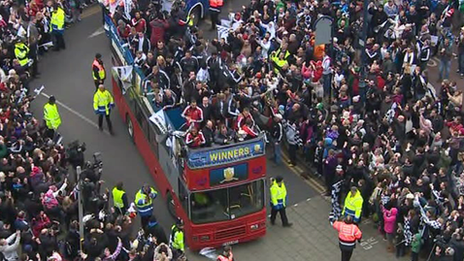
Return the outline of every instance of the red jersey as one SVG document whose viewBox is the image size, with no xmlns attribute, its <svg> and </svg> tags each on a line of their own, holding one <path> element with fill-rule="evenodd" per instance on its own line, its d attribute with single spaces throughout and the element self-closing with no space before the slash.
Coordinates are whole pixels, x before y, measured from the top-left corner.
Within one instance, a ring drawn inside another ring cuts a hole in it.
<svg viewBox="0 0 464 261">
<path fill-rule="evenodd" d="M 132 23 L 132 27 L 133 25 L 138 33 L 139 32 L 145 33 L 146 31 L 146 22 L 144 18 L 140 18 L 138 21 L 136 18 L 133 18 L 131 22 Z"/>
<path fill-rule="evenodd" d="M 193 107 L 189 105 L 184 110 L 181 116 L 187 119 L 187 121 L 186 125 L 190 127 L 191 124 L 195 124 L 195 127 L 199 128 L 199 122 L 200 124 L 203 120 L 203 112 L 201 108 L 197 107 L 193 108 Z"/>
<path fill-rule="evenodd" d="M 245 117 L 243 114 L 239 114 L 238 118 L 237 116 L 236 126 L 236 130 L 238 130 L 244 127 L 247 120 L 247 119 L 251 119 L 252 124 L 252 128 L 255 124 L 255 122 L 251 114 L 247 114 L 249 115 Z"/>
<path fill-rule="evenodd" d="M 204 144 L 205 144 L 206 141 L 202 132 L 200 130 L 196 136 L 194 136 L 190 133 L 187 134 L 186 138 L 186 142 L 188 146 L 194 148 L 199 147 Z"/>
</svg>

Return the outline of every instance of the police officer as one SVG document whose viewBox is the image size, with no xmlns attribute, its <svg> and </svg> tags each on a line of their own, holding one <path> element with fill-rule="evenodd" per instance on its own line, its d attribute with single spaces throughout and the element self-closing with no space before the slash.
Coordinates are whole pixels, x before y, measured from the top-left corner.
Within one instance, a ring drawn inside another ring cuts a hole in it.
<svg viewBox="0 0 464 261">
<path fill-rule="evenodd" d="M 223 249 L 223 253 L 217 257 L 217 261 L 232 261 L 234 260 L 232 251 L 232 247 L 228 245 L 225 245 Z"/>
<path fill-rule="evenodd" d="M 65 43 L 63 34 L 64 34 L 65 13 L 61 6 L 59 4 L 55 4 L 51 15 L 51 19 L 50 24 L 51 22 L 52 36 L 53 34 L 55 40 L 54 44 L 55 46 L 54 51 L 58 51 L 61 49 L 65 49 Z"/>
<path fill-rule="evenodd" d="M 142 228 L 144 228 L 145 229 L 153 213 L 153 201 L 157 196 L 157 191 L 152 187 L 148 185 L 143 185 L 141 189 L 136 193 L 135 198 L 135 204 L 137 208 L 139 214 L 141 218 Z"/>
<path fill-rule="evenodd" d="M 30 50 L 28 46 L 22 41 L 18 41 L 15 43 L 14 54 L 15 52 L 15 57 L 18 61 L 19 63 L 22 67 L 26 67 L 28 65 L 29 59 L 29 52 Z"/>
<path fill-rule="evenodd" d="M 112 191 L 113 203 L 115 210 L 121 215 L 125 215 L 126 212 L 128 208 L 128 201 L 126 193 L 123 188 L 123 184 L 122 182 L 118 182 L 116 186 L 114 187 Z"/>
<path fill-rule="evenodd" d="M 173 225 L 171 229 L 170 242 L 171 247 L 173 250 L 173 259 L 175 260 L 184 254 L 185 248 L 185 237 L 183 229 L 184 229 L 184 224 L 182 219 L 178 217 L 176 224 Z"/>
<path fill-rule="evenodd" d="M 92 75 L 94 80 L 96 91 L 98 90 L 100 84 L 104 84 L 104 82 L 106 78 L 106 72 L 103 63 L 101 54 L 97 53 L 95 56 L 95 58 L 92 64 Z"/>
<path fill-rule="evenodd" d="M 357 225 L 353 224 L 353 218 L 350 216 L 346 216 L 344 221 L 335 221 L 333 224 L 333 228 L 338 231 L 339 242 L 339 246 L 341 251 L 341 261 L 348 261 L 350 260 L 357 241 L 360 242 L 362 237 L 362 233 L 360 229 L 359 229 Z"/>
<path fill-rule="evenodd" d="M 271 224 L 274 226 L 277 213 L 280 213 L 283 227 L 291 227 L 293 223 L 289 223 L 286 214 L 286 201 L 287 193 L 285 185 L 281 176 L 277 176 L 275 179 L 271 179 L 271 184 L 272 184 L 270 189 L 271 201 Z"/>
<path fill-rule="evenodd" d="M 51 138 L 49 139 L 53 139 L 56 131 L 61 124 L 61 120 L 56 103 L 56 100 L 54 96 L 50 96 L 48 101 L 44 106 L 44 118 L 45 124 L 47 128 L 46 134 L 45 136 Z"/>
<path fill-rule="evenodd" d="M 363 199 L 361 194 L 359 190 L 358 190 L 356 186 L 352 186 L 350 191 L 347 195 L 344 202 L 344 206 L 343 213 L 341 213 L 345 216 L 351 216 L 353 220 L 356 224 L 360 222 L 363 203 Z"/>
<path fill-rule="evenodd" d="M 112 124 L 110 118 L 110 114 L 111 108 L 115 107 L 114 106 L 114 102 L 113 98 L 111 94 L 108 90 L 106 90 L 103 84 L 100 84 L 97 92 L 95 92 L 94 97 L 94 109 L 95 113 L 99 116 L 98 123 L 99 128 L 102 132 L 103 128 L 103 116 L 104 118 L 105 116 L 109 131 L 113 136 L 114 132 L 113 134 Z"/>
</svg>

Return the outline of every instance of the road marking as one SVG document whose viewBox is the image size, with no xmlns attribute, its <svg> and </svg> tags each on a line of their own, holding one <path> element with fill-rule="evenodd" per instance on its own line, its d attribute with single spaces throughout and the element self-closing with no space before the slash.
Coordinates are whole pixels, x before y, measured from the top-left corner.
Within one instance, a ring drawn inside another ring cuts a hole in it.
<svg viewBox="0 0 464 261">
<path fill-rule="evenodd" d="M 368 250 L 372 249 L 373 245 L 377 244 L 378 243 L 377 239 L 373 238 L 375 237 L 371 237 L 366 240 L 362 241 L 360 244 L 363 248 L 363 249 L 367 251 Z"/>
<path fill-rule="evenodd" d="M 321 193 L 325 192 L 325 188 L 311 177 L 306 178 L 308 179 L 304 178 L 302 179 L 311 187 L 317 191 L 315 192 Z M 287 162 L 288 162 L 288 159 L 286 155 L 284 154 L 282 154 L 282 156 L 284 160 L 284 162 L 290 170 L 296 174 L 296 175 L 301 176 L 300 173 L 304 172 L 303 171 L 300 167 L 296 166 L 291 167 Z"/>
<path fill-rule="evenodd" d="M 99 129 L 99 126 L 93 121 L 89 119 L 75 110 L 71 108 L 63 103 L 57 100 L 56 99 L 56 104 L 57 104 L 64 108 L 75 115 L 96 128 Z M 43 92 L 40 94 L 48 99 L 51 96 Z M 108 135 L 110 135 L 110 133 L 106 130 L 103 131 L 103 132 Z"/>
<path fill-rule="evenodd" d="M 81 18 L 82 19 L 92 16 L 98 13 L 101 13 L 101 9 L 100 5 L 97 4 L 93 6 L 88 8 L 82 13 Z"/>
<path fill-rule="evenodd" d="M 102 25 L 100 28 L 98 28 L 95 32 L 88 36 L 88 38 L 92 38 L 103 34 L 105 33 L 105 31 Z"/>
<path fill-rule="evenodd" d="M 432 59 L 430 59 L 427 63 L 428 67 L 437 67 L 437 65 L 438 65 L 436 61 Z"/>
</svg>

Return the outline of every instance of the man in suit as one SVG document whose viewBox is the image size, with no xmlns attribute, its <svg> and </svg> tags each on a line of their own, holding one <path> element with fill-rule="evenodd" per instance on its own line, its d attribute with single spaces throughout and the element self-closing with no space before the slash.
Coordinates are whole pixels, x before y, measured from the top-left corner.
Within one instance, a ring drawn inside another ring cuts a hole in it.
<svg viewBox="0 0 464 261">
<path fill-rule="evenodd" d="M 202 129 L 205 140 L 206 141 L 205 144 L 206 147 L 210 147 L 213 143 L 214 139 L 214 129 L 213 122 L 210 120 L 208 120 L 205 125 L 203 129 Z"/>
<path fill-rule="evenodd" d="M 138 51 L 142 51 L 143 53 L 147 54 L 150 49 L 151 51 L 151 45 L 149 39 L 148 39 L 145 37 L 143 32 L 139 32 L 137 36 L 131 40 L 131 45 L 134 53 L 136 53 Z"/>
<path fill-rule="evenodd" d="M 232 130 L 228 129 L 226 125 L 222 124 L 219 128 L 214 138 L 214 141 L 216 144 L 223 145 L 227 144 L 234 140 L 235 136 L 235 132 Z"/>
<path fill-rule="evenodd" d="M 202 102 L 200 106 L 199 106 L 203 111 L 203 116 L 205 121 L 210 120 L 211 120 L 212 116 L 213 109 L 211 103 L 210 105 L 210 100 L 208 97 L 204 96 L 202 99 Z"/>
<path fill-rule="evenodd" d="M 212 113 L 215 120 L 217 122 L 225 123 L 225 117 L 227 109 L 227 105 L 225 100 L 225 96 L 224 93 L 220 93 L 217 95 L 217 99 L 216 102 L 213 106 Z"/>
</svg>

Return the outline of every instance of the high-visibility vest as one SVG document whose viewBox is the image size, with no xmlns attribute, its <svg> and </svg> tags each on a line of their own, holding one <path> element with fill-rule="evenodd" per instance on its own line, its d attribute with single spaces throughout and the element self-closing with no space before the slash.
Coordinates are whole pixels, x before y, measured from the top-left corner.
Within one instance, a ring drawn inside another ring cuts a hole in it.
<svg viewBox="0 0 464 261">
<path fill-rule="evenodd" d="M 136 193 L 134 202 L 141 217 L 142 216 L 148 216 L 152 214 L 153 208 L 152 202 L 152 198 L 143 193 L 141 189 Z M 157 191 L 152 188 L 150 193 L 157 194 Z"/>
<path fill-rule="evenodd" d="M 64 29 L 65 17 L 65 13 L 61 7 L 58 7 L 57 9 L 52 12 L 50 24 L 51 24 L 52 31 L 63 31 Z"/>
<path fill-rule="evenodd" d="M 15 48 L 14 51 L 16 59 L 18 59 L 19 63 L 22 66 L 24 66 L 28 63 L 29 59 L 28 55 L 29 53 L 29 47 L 25 44 L 21 42 L 15 44 Z"/>
<path fill-rule="evenodd" d="M 114 207 L 121 209 L 124 207 L 123 196 L 126 192 L 124 190 L 120 190 L 115 187 L 114 187 L 112 191 L 112 192 Z"/>
<path fill-rule="evenodd" d="M 102 114 L 109 115 L 110 109 L 110 105 L 113 105 L 114 103 L 113 97 L 112 97 L 111 93 L 107 90 L 102 91 L 98 90 L 94 95 L 94 110 L 99 113 L 97 114 Z"/>
<path fill-rule="evenodd" d="M 287 192 L 285 184 L 282 182 L 281 186 L 278 185 L 276 181 L 274 181 L 274 182 L 270 189 L 271 199 L 272 206 L 279 208 L 279 209 L 282 208 L 286 207 L 286 200 Z"/>
<path fill-rule="evenodd" d="M 95 59 L 92 64 L 92 75 L 94 80 L 104 80 L 106 77 L 106 73 L 103 65 L 101 64 Z M 94 72 L 93 67 L 99 68 L 98 69 L 98 74 L 99 78 L 97 78 Z"/>
<path fill-rule="evenodd" d="M 347 224 L 344 222 L 340 221 L 336 221 L 333 225 L 334 229 L 336 229 L 339 233 L 339 240 L 340 244 L 349 247 L 354 247 L 356 242 L 356 240 L 360 240 L 362 237 L 362 233 L 360 229 L 354 224 Z"/>
<path fill-rule="evenodd" d="M 346 197 L 345 199 L 344 206 L 343 215 L 348 215 L 352 216 L 355 222 L 359 222 L 361 215 L 362 207 L 363 203 L 363 199 L 360 192 L 356 191 L 355 195 L 352 195 L 351 190 Z"/>
<path fill-rule="evenodd" d="M 46 103 L 44 106 L 44 119 L 46 123 L 47 128 L 56 130 L 60 125 L 61 123 L 61 119 L 59 114 L 58 111 L 57 105 L 55 104 Z"/>
<path fill-rule="evenodd" d="M 173 225 L 171 229 L 171 235 L 170 242 L 173 249 L 178 250 L 184 251 L 185 247 L 184 240 L 184 232 L 175 225 Z"/>
<path fill-rule="evenodd" d="M 211 0 L 209 1 L 210 7 L 211 8 L 219 8 L 223 6 L 223 0 Z"/>
</svg>

